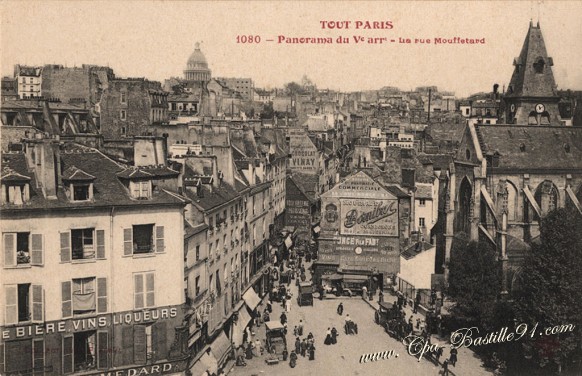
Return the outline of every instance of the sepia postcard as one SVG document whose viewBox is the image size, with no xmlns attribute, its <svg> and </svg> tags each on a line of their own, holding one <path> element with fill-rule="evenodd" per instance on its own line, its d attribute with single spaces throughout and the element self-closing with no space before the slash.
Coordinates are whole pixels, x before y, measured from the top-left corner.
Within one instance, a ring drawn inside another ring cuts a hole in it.
<svg viewBox="0 0 582 376">
<path fill-rule="evenodd" d="M 176 0 L 62 1 L 4 0 L 0 2 L 0 376 L 14 376 L 175 376 L 376 375 L 509 376 L 582 375 L 582 1 L 180 1 Z"/>
</svg>

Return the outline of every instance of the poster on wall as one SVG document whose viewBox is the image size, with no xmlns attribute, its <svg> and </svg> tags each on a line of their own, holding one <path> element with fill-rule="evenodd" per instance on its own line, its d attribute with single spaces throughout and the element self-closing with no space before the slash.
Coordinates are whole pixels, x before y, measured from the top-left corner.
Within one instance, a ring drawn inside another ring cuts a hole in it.
<svg viewBox="0 0 582 376">
<path fill-rule="evenodd" d="M 397 200 L 390 200 L 384 199 L 380 200 L 366 199 L 341 199 L 341 215 L 340 234 L 345 235 L 391 236 L 398 236 L 398 204 Z"/>
</svg>

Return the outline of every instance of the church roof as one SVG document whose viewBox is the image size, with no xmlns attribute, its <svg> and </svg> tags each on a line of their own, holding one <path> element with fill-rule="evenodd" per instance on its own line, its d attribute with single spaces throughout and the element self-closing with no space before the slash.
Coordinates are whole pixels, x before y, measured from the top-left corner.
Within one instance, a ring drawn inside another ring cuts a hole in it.
<svg viewBox="0 0 582 376">
<path fill-rule="evenodd" d="M 545 44 L 539 23 L 535 27 L 531 21 L 520 55 L 514 61 L 514 71 L 508 89 L 506 97 L 557 97 L 557 92 L 556 85 L 552 71 L 553 61 L 551 57 L 548 57 Z"/>
<path fill-rule="evenodd" d="M 200 48 L 199 43 L 196 43 L 195 49 L 188 59 L 187 65 L 190 67 L 190 65 L 195 66 L 197 66 L 203 68 L 208 68 L 208 65 L 206 59 L 204 55 L 201 51 Z"/>
</svg>

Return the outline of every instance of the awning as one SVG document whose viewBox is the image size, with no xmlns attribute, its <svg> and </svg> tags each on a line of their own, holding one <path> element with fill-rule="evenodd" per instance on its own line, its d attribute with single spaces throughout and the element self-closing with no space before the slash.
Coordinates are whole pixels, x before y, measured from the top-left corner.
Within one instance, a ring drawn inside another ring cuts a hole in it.
<svg viewBox="0 0 582 376">
<path fill-rule="evenodd" d="M 251 319 L 249 312 L 248 314 L 248 309 L 245 304 L 238 312 L 238 319 L 235 325 L 233 323 L 232 341 L 235 347 L 242 345 L 243 341 L 243 334 L 246 327 Z"/>
<path fill-rule="evenodd" d="M 247 305 L 251 310 L 253 310 L 257 307 L 261 300 L 255 291 L 253 287 L 250 287 L 243 295 L 243 299 Z"/>
<path fill-rule="evenodd" d="M 369 277 L 365 275 L 347 274 L 342 276 L 343 281 L 350 282 L 361 282 L 368 281 Z"/>
<path fill-rule="evenodd" d="M 572 190 L 569 184 L 566 188 L 566 191 L 570 199 L 579 212 L 582 214 L 582 208 L 580 203 L 574 192 Z"/>
<path fill-rule="evenodd" d="M 535 199 L 528 186 L 526 185 L 523 189 L 524 192 L 527 198 L 531 205 L 534 209 L 539 217 L 541 217 L 541 210 L 538 204 L 535 200 Z"/>
<path fill-rule="evenodd" d="M 293 240 L 292 242 L 291 236 L 288 236 L 285 240 L 285 244 L 287 248 L 290 248 L 293 244 Z"/>
<path fill-rule="evenodd" d="M 215 339 L 211 345 L 211 351 L 220 366 L 224 362 L 228 355 L 231 349 L 232 344 L 221 329 L 219 336 Z"/>
<path fill-rule="evenodd" d="M 212 373 L 218 373 L 218 363 L 216 359 L 211 352 L 209 353 L 205 352 L 200 358 L 190 369 L 192 376 L 199 376 L 206 375 L 205 373 L 207 370 Z"/>
</svg>

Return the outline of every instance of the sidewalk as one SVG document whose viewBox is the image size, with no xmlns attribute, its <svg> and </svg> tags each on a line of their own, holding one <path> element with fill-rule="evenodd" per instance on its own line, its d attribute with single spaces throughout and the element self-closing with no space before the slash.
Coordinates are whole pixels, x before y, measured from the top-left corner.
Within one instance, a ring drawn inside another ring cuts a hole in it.
<svg viewBox="0 0 582 376">
<path fill-rule="evenodd" d="M 449 374 L 454 376 L 457 375 L 492 375 L 493 372 L 486 370 L 483 365 L 481 359 L 478 358 L 473 351 L 465 347 L 458 348 L 458 360 L 455 367 L 449 364 Z M 442 364 L 444 360 L 449 358 L 450 354 L 450 346 L 449 337 L 442 337 L 433 334 L 431 337 L 431 344 L 437 344 L 444 349 L 443 354 L 438 365 L 439 369 L 442 369 Z M 413 306 L 408 304 L 403 309 L 405 313 L 406 321 L 412 315 L 414 324 L 416 327 L 416 320 L 419 318 L 424 321 L 425 317 L 426 308 L 419 309 L 419 313 L 413 313 Z M 372 301 L 365 299 L 366 303 L 375 310 L 379 310 L 379 294 L 375 294 Z M 384 293 L 384 301 L 391 304 L 397 300 L 397 297 L 390 292 Z M 426 361 L 431 361 L 425 358 Z"/>
</svg>

